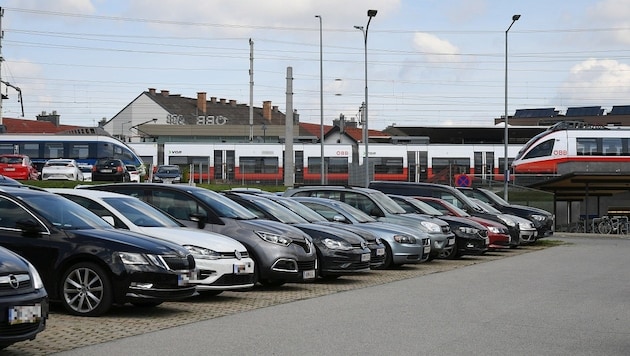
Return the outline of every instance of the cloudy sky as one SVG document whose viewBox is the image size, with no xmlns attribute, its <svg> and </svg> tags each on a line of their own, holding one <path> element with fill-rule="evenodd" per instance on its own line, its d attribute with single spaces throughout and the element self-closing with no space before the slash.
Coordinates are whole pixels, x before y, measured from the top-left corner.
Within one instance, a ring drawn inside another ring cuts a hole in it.
<svg viewBox="0 0 630 356">
<path fill-rule="evenodd" d="M 103 118 L 111 118 L 149 87 L 193 98 L 199 93 L 249 104 L 250 52 L 253 48 L 254 106 L 268 100 L 285 112 L 287 67 L 293 67 L 293 105 L 303 122 L 320 123 L 320 21 L 314 15 L 321 15 L 322 30 L 324 121 L 329 124 L 342 113 L 346 118 L 357 118 L 364 97 L 365 79 L 364 36 L 355 26 L 367 26 L 367 9 L 379 10 L 368 29 L 369 128 L 382 129 L 390 125 L 413 126 L 457 125 L 488 126 L 505 112 L 505 35 L 515 13 L 522 16 L 508 31 L 508 112 L 511 116 L 516 109 L 553 107 L 564 113 L 569 106 L 601 106 L 608 111 L 615 105 L 630 105 L 630 0 L 574 0 L 570 1 L 528 0 L 210 0 L 201 1 L 183 0 L 3 0 L 1 80 L 21 89 L 25 118 L 34 119 L 38 113 L 57 111 L 63 124 L 92 126 Z M 2 101 L 3 117 L 22 117 L 16 89 L 2 85 L 2 93 L 10 97 Z"/>
</svg>

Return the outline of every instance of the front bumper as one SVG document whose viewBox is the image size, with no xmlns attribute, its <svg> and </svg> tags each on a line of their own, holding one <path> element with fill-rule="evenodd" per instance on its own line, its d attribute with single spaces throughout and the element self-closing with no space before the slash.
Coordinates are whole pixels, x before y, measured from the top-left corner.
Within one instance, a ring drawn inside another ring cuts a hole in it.
<svg viewBox="0 0 630 356">
<path fill-rule="evenodd" d="M 321 258 L 320 262 L 319 271 L 320 276 L 333 275 L 338 275 L 369 272 L 370 270 L 371 251 L 367 248 L 363 249 L 355 248 L 351 250 L 334 250 L 323 247 L 316 244 L 318 250 L 318 254 Z"/>
<path fill-rule="evenodd" d="M 250 258 L 244 258 L 240 260 L 236 259 L 223 259 L 213 260 L 195 259 L 197 272 L 189 282 L 196 286 L 199 291 L 210 290 L 233 290 L 250 288 L 254 286 L 254 261 Z"/>
<path fill-rule="evenodd" d="M 0 306 L 0 344 L 10 344 L 22 341 L 35 339 L 37 334 L 45 330 L 46 326 L 46 322 L 49 312 L 49 302 L 47 294 L 44 288 L 31 293 L 12 296 L 3 296 Z M 37 305 L 42 315 L 34 322 L 26 322 L 14 324 L 9 324 L 9 309 L 18 307 L 25 306 L 32 307 Z"/>
</svg>

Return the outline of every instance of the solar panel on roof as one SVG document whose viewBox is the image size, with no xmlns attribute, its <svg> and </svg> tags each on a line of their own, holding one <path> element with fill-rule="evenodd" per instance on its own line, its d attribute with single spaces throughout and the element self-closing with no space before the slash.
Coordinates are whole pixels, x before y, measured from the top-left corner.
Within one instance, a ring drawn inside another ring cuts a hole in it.
<svg viewBox="0 0 630 356">
<path fill-rule="evenodd" d="M 564 115 L 568 117 L 583 116 L 599 116 L 603 115 L 604 110 L 599 106 L 591 106 L 589 107 L 572 107 L 568 108 L 566 114 Z"/>
<path fill-rule="evenodd" d="M 536 109 L 520 109 L 516 110 L 514 117 L 517 118 L 534 118 L 549 117 L 553 117 L 557 116 L 558 112 L 553 108 L 538 108 Z"/>
<path fill-rule="evenodd" d="M 610 111 L 608 115 L 630 115 L 630 105 L 626 105 L 624 106 L 613 106 L 612 110 Z"/>
</svg>

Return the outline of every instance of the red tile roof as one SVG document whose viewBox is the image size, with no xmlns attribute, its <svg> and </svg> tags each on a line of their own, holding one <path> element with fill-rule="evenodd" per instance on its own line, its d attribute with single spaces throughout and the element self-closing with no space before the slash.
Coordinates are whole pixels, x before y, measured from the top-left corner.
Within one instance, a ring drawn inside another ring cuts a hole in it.
<svg viewBox="0 0 630 356">
<path fill-rule="evenodd" d="M 73 129 L 79 128 L 81 126 L 67 125 L 62 125 L 56 126 L 52 123 L 47 121 L 42 121 L 22 119 L 8 118 L 3 118 L 3 123 L 6 128 L 6 133 L 55 133 L 68 130 Z"/>
<path fill-rule="evenodd" d="M 307 134 L 319 138 L 320 134 L 320 124 L 304 123 L 300 123 L 300 128 L 301 134 Z M 345 127 L 345 133 L 354 140 L 358 142 L 363 141 L 363 128 Z M 390 137 L 390 135 L 381 131 L 375 130 L 369 130 L 369 138 L 386 138 Z M 333 126 L 324 125 L 324 135 L 327 135 L 329 131 L 335 127 Z"/>
</svg>

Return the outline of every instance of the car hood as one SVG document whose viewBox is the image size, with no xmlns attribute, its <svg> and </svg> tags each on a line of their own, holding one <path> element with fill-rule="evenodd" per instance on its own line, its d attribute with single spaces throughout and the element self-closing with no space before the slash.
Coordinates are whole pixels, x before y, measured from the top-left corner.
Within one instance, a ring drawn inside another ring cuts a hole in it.
<svg viewBox="0 0 630 356">
<path fill-rule="evenodd" d="M 184 247 L 172 242 L 153 238 L 143 234 L 111 228 L 112 229 L 92 229 L 70 230 L 65 230 L 66 234 L 72 238 L 80 239 L 99 240 L 105 241 L 109 243 L 112 250 L 120 249 L 120 251 L 157 254 L 177 254 L 181 256 L 185 256 L 189 254 Z"/>
<path fill-rule="evenodd" d="M 527 206 L 510 204 L 510 205 L 503 206 L 501 210 L 507 213 L 513 214 L 515 213 L 520 216 L 524 214 L 530 215 L 535 214 L 547 216 L 551 216 L 552 214 L 545 210 L 539 208 Z"/>
<path fill-rule="evenodd" d="M 227 236 L 209 231 L 189 228 L 149 227 L 138 227 L 137 231 L 152 237 L 158 238 L 176 243 L 180 245 L 192 245 L 209 249 L 218 252 L 232 252 L 236 250 L 242 252 L 247 250 L 240 242 Z"/>
<path fill-rule="evenodd" d="M 272 233 L 288 236 L 295 240 L 307 241 L 308 235 L 299 229 L 293 226 L 288 225 L 278 222 L 270 220 L 258 219 L 253 219 L 249 220 L 235 220 L 251 227 L 251 229 L 255 231 L 260 230 L 266 231 Z"/>
<path fill-rule="evenodd" d="M 358 235 L 354 233 L 340 228 L 313 223 L 301 223 L 299 224 L 295 224 L 294 226 L 308 234 L 315 240 L 326 238 L 331 236 L 336 237 L 354 245 L 359 244 L 366 241 Z"/>
<path fill-rule="evenodd" d="M 427 238 L 428 234 L 424 231 L 414 229 L 406 226 L 395 224 L 386 223 L 386 222 L 377 221 L 375 222 L 368 222 L 359 224 L 360 228 L 365 228 L 383 238 L 384 237 L 391 236 L 403 233 L 413 236 L 418 239 Z"/>
<path fill-rule="evenodd" d="M 28 266 L 24 260 L 17 255 L 3 248 L 0 248 L 0 275 L 13 273 L 24 272 L 28 272 Z"/>
</svg>

